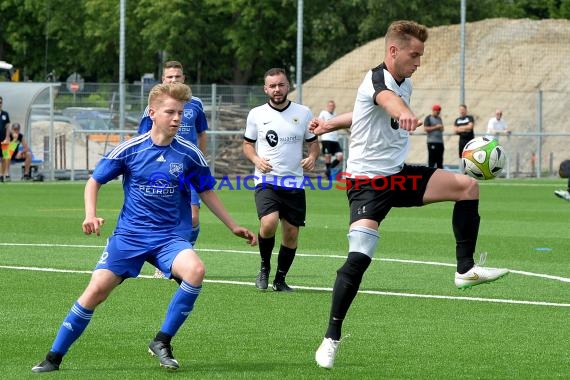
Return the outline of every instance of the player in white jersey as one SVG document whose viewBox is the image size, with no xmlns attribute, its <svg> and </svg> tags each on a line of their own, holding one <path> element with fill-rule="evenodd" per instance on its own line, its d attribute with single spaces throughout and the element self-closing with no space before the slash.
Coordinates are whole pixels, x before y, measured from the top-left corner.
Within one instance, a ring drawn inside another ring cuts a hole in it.
<svg viewBox="0 0 570 380">
<path fill-rule="evenodd" d="M 337 272 L 337 277 L 333 289 L 332 303 L 328 328 L 315 356 L 318 365 L 325 368 L 332 368 L 340 341 L 342 325 L 349 308 L 357 293 L 363 276 L 374 255 L 379 238 L 378 228 L 392 207 L 419 207 L 431 203 L 445 201 L 455 201 L 452 221 L 456 242 L 457 271 L 455 275 L 455 285 L 463 289 L 482 283 L 493 281 L 507 274 L 506 270 L 485 268 L 475 264 L 473 259 L 480 220 L 478 212 L 479 187 L 477 181 L 464 175 L 425 166 L 411 166 L 404 164 L 409 146 L 409 135 L 422 124 L 409 107 L 412 90 L 411 75 L 418 69 L 428 35 L 426 27 L 411 21 L 396 21 L 389 26 L 385 39 L 385 55 L 384 62 L 368 72 L 358 90 L 353 112 L 341 115 L 326 122 L 314 118 L 310 127 L 317 135 L 352 125 L 346 177 L 347 193 L 350 205 L 349 252 L 345 263 Z"/>
<path fill-rule="evenodd" d="M 336 177 L 332 172 L 338 170 L 334 169 L 343 161 L 343 153 L 339 141 L 338 131 L 332 131 L 321 136 L 322 154 L 323 154 L 326 168 L 325 175 L 326 173 L 327 178 Z M 321 111 L 318 117 L 326 121 L 336 116 L 335 110 L 337 106 L 333 100 L 329 100 L 325 109 Z M 332 158 L 334 155 L 334 161 Z"/>
<path fill-rule="evenodd" d="M 260 225 L 258 237 L 261 260 L 261 267 L 256 280 L 257 289 L 264 290 L 268 289 L 268 279 L 271 267 L 270 263 L 272 251 L 274 247 L 276 230 L 281 219 L 282 239 L 278 256 L 278 265 L 272 287 L 274 291 L 293 291 L 285 282 L 285 277 L 293 262 L 297 247 L 299 227 L 305 225 L 306 206 L 303 186 L 303 169 L 312 171 L 319 153 L 318 138 L 307 130 L 312 117 L 311 111 L 306 107 L 288 100 L 289 82 L 284 69 L 276 68 L 267 71 L 264 77 L 264 91 L 269 99 L 267 103 L 251 110 L 248 115 L 243 145 L 244 154 L 255 166 L 255 201 Z M 303 144 L 308 143 L 308 156 L 303 159 Z"/>
<path fill-rule="evenodd" d="M 153 121 L 152 131 L 121 143 L 99 162 L 85 188 L 85 219 L 82 226 L 85 235 L 95 233 L 99 236 L 104 220 L 96 215 L 97 195 L 102 185 L 119 176 L 123 176 L 124 202 L 115 230 L 110 238 L 92 274 L 91 280 L 82 294 L 74 304 L 63 322 L 44 361 L 32 368 L 32 372 L 49 372 L 58 370 L 63 357 L 71 346 L 82 334 L 92 318 L 95 308 L 107 299 L 111 292 L 126 279 L 138 276 L 144 263 L 149 262 L 167 275 L 180 279 L 180 285 L 172 297 L 160 330 L 148 346 L 149 353 L 159 358 L 160 366 L 174 371 L 180 366 L 172 354 L 171 340 L 190 314 L 200 293 L 205 272 L 205 267 L 188 240 L 188 233 L 180 229 L 181 224 L 190 225 L 180 219 L 190 216 L 182 210 L 187 209 L 190 186 L 194 187 L 210 210 L 237 236 L 244 238 L 253 246 L 256 242 L 255 234 L 235 223 L 213 190 L 214 181 L 204 157 L 195 145 L 176 135 L 180 126 L 184 103 L 188 100 L 191 94 L 189 86 L 179 83 L 155 85 L 149 95 L 150 116 Z"/>
</svg>

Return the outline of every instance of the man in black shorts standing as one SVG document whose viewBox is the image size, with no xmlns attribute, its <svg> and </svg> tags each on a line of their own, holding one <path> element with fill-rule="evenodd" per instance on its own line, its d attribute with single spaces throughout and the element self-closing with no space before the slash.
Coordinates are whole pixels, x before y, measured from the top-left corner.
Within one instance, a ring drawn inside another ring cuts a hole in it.
<svg viewBox="0 0 570 380">
<path fill-rule="evenodd" d="M 272 68 L 265 73 L 264 91 L 268 97 L 268 102 L 251 110 L 248 115 L 243 145 L 243 153 L 255 166 L 255 200 L 260 226 L 258 238 L 261 261 L 261 267 L 256 279 L 256 288 L 266 291 L 271 267 L 271 257 L 275 242 L 275 236 L 278 225 L 281 219 L 282 241 L 279 250 L 277 268 L 272 287 L 274 291 L 293 291 L 284 280 L 293 262 L 297 247 L 299 227 L 305 225 L 306 204 L 303 183 L 303 169 L 312 171 L 319 153 L 318 138 L 307 130 L 313 115 L 309 108 L 288 100 L 289 82 L 284 69 Z M 308 145 L 308 157 L 303 158 L 303 145 L 305 141 Z"/>
<path fill-rule="evenodd" d="M 508 270 L 487 268 L 475 265 L 473 257 L 477 240 L 480 218 L 478 213 L 479 187 L 476 180 L 468 176 L 426 166 L 409 166 L 404 163 L 409 149 L 409 134 L 422 125 L 409 106 L 412 84 L 410 78 L 420 65 L 428 32 L 426 27 L 412 21 L 396 21 L 390 24 L 385 39 L 385 61 L 367 72 L 358 90 L 353 112 L 340 115 L 326 122 L 315 118 L 311 123 L 311 128 L 316 135 L 352 125 L 347 170 L 347 194 L 350 206 L 349 251 L 346 261 L 338 271 L 332 294 L 332 303 L 327 331 L 315 355 L 317 365 L 328 369 L 332 368 L 340 342 L 342 325 L 349 308 L 355 298 L 364 274 L 371 262 L 380 238 L 378 228 L 392 207 L 419 207 L 432 203 L 446 201 L 455 201 L 452 219 L 453 231 L 455 236 L 457 268 L 455 275 L 455 285 L 461 289 L 493 281 L 507 274 Z"/>
<path fill-rule="evenodd" d="M 323 154 L 326 167 L 325 173 L 327 178 L 334 178 L 339 169 L 336 169 L 343 159 L 343 153 L 339 141 L 338 131 L 332 131 L 321 136 L 322 154 Z M 337 106 L 333 100 L 329 100 L 326 105 L 326 109 L 321 111 L 318 117 L 326 121 L 336 116 L 335 110 Z"/>
<path fill-rule="evenodd" d="M 467 114 L 467 107 L 464 103 L 459 106 L 459 117 L 455 119 L 454 124 L 454 131 L 459 137 L 458 149 L 459 159 L 461 160 L 462 153 L 465 146 L 468 142 L 474 138 L 474 116 Z"/>
</svg>

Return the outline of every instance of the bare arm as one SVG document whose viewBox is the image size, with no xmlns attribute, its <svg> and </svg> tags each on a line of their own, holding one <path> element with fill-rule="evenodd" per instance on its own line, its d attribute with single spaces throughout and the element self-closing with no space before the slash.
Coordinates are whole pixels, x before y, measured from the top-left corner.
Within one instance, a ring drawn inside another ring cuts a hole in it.
<svg viewBox="0 0 570 380">
<path fill-rule="evenodd" d="M 474 123 L 473 122 L 469 122 L 468 124 L 460 126 L 455 125 L 454 128 L 456 134 L 461 133 L 472 131 L 474 127 Z"/>
<path fill-rule="evenodd" d="M 431 126 L 424 125 L 424 128 L 426 132 L 431 132 L 437 130 L 444 130 L 444 128 L 442 124 L 436 124 L 434 125 L 429 125 Z"/>
<path fill-rule="evenodd" d="M 403 129 L 412 133 L 417 128 L 423 124 L 421 120 L 418 119 L 407 105 L 398 95 L 391 91 L 380 91 L 376 97 L 376 103 L 380 106 L 394 119 L 398 121 L 400 129 Z"/>
<path fill-rule="evenodd" d="M 206 155 L 207 143 L 207 138 L 205 130 L 204 132 L 199 133 L 197 138 L 198 146 L 199 148 L 204 155 Z"/>
<path fill-rule="evenodd" d="M 100 228 L 104 223 L 104 219 L 96 216 L 96 212 L 97 196 L 99 190 L 102 185 L 92 178 L 89 178 L 86 184 L 84 192 L 85 214 L 85 218 L 82 225 L 83 232 L 87 235 L 95 232 L 98 237 L 100 234 Z"/>
<path fill-rule="evenodd" d="M 255 143 L 244 140 L 242 147 L 244 154 L 248 160 L 252 162 L 258 170 L 262 173 L 267 173 L 272 170 L 272 166 L 267 159 L 258 156 L 255 147 Z"/>
<path fill-rule="evenodd" d="M 320 152 L 319 146 L 318 139 L 315 138 L 314 140 L 309 142 L 308 145 L 308 157 L 304 159 L 301 160 L 301 164 L 304 170 L 313 170 L 315 166 L 315 163 L 317 159 Z"/>
<path fill-rule="evenodd" d="M 320 135 L 341 129 L 347 129 L 351 127 L 352 123 L 352 112 L 348 112 L 336 116 L 326 121 L 322 119 L 317 118 L 313 118 L 310 123 L 309 128 L 310 132 L 316 135 Z"/>
<path fill-rule="evenodd" d="M 201 199 L 220 221 L 224 223 L 233 234 L 246 240 L 251 245 L 257 245 L 257 238 L 255 234 L 247 229 L 236 224 L 227 211 L 216 193 L 212 190 L 207 190 L 199 194 Z"/>
<path fill-rule="evenodd" d="M 11 135 L 11 123 L 7 123 L 5 126 L 6 132 L 5 140 L 2 142 L 6 143 L 10 143 Z"/>
<path fill-rule="evenodd" d="M 21 145 L 22 143 L 23 153 L 31 152 L 27 143 L 25 139 L 26 138 L 22 138 Z"/>
</svg>

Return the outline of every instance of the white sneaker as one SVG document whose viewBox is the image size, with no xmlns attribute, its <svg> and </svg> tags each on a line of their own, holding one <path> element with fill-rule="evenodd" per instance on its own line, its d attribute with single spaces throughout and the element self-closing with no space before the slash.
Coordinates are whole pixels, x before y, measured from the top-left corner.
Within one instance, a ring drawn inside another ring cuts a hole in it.
<svg viewBox="0 0 570 380">
<path fill-rule="evenodd" d="M 455 273 L 455 285 L 460 289 L 465 289 L 470 288 L 473 286 L 494 281 L 508 274 L 510 272 L 506 269 L 499 269 L 487 268 L 476 265 L 467 272 L 463 274 Z"/>
<path fill-rule="evenodd" d="M 333 367 L 335 358 L 339 347 L 340 341 L 334 340 L 330 338 L 324 338 L 321 344 L 317 350 L 315 354 L 315 359 L 318 365 L 323 368 L 330 369 Z"/>
<path fill-rule="evenodd" d="M 566 190 L 557 190 L 553 193 L 558 197 L 565 200 L 570 201 L 570 192 Z"/>
<path fill-rule="evenodd" d="M 164 274 L 159 269 L 155 269 L 155 271 L 153 275 L 153 278 L 157 278 L 162 279 L 166 278 Z"/>
</svg>

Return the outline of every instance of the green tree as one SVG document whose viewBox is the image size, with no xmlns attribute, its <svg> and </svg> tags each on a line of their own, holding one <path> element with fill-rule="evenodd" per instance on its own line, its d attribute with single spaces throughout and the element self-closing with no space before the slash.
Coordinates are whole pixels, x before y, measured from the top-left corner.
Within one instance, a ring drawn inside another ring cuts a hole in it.
<svg viewBox="0 0 570 380">
<path fill-rule="evenodd" d="M 160 76 L 160 64 L 166 59 L 181 60 L 190 83 L 259 84 L 265 69 L 278 66 L 288 70 L 295 69 L 297 54 L 297 0 L 140 0 L 126 2 L 126 81 L 138 80 L 143 72 L 153 72 Z M 57 80 L 65 80 L 70 73 L 78 72 L 89 82 L 117 82 L 119 78 L 119 0 L 1 0 L 0 5 L 0 58 L 15 64 L 29 80 L 43 81 L 51 70 L 55 71 Z M 304 0 L 303 79 L 309 78 L 357 47 L 384 35 L 389 23 L 396 19 L 413 19 L 430 27 L 460 23 L 460 0 L 409 0 L 402 2 L 387 0 Z M 493 17 L 524 18 L 570 18 L 570 0 L 467 0 L 467 22 Z"/>
</svg>

